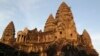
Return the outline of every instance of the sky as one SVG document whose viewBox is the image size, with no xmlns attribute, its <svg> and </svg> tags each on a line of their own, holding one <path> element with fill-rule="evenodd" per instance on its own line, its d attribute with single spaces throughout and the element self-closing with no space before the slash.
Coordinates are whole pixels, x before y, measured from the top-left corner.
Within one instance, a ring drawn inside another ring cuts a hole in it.
<svg viewBox="0 0 100 56">
<path fill-rule="evenodd" d="M 2 37 L 2 34 L 5 28 L 10 21 L 13 21 L 15 26 L 16 32 L 17 32 L 24 29 L 26 27 L 31 30 L 31 29 L 38 28 L 38 30 L 42 29 L 43 31 L 45 23 L 48 17 L 51 13 L 52 13 L 54 17 L 56 13 L 59 6 L 63 1 L 67 3 L 71 8 L 74 18 L 74 20 L 76 24 L 77 30 L 79 34 L 82 34 L 83 30 L 86 29 L 90 35 L 95 49 L 100 53 L 100 27 L 99 23 L 100 25 L 100 0 L 0 0 L 0 37 Z"/>
</svg>

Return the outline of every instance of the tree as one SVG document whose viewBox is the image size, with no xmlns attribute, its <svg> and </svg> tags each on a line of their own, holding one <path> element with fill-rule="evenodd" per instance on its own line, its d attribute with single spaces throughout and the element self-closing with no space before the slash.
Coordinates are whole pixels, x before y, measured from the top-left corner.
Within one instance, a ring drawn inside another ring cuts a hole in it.
<svg viewBox="0 0 100 56">
<path fill-rule="evenodd" d="M 54 45 L 50 45 L 47 50 L 46 53 L 47 51 L 47 56 L 55 56 L 57 51 L 56 50 L 56 45 L 52 44 Z"/>
</svg>

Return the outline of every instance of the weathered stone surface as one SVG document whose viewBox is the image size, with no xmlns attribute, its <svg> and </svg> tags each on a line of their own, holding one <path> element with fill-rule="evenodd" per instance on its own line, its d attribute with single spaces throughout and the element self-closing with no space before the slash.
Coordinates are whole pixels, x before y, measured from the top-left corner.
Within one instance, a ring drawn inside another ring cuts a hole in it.
<svg viewBox="0 0 100 56">
<path fill-rule="evenodd" d="M 76 45 L 78 44 L 77 41 L 77 33 L 74 20 L 73 21 L 73 16 L 70 8 L 64 1 L 60 6 L 56 14 L 56 19 L 55 19 L 57 23 L 57 27 L 56 28 L 57 32 L 56 32 L 58 37 L 61 37 L 59 38 L 63 37 L 67 39 L 67 41 L 68 39 L 70 43 Z M 58 33 L 62 32 L 62 37 L 61 34 Z M 72 42 L 70 42 L 70 41 L 71 41 Z"/>
<path fill-rule="evenodd" d="M 90 36 L 89 35 L 87 31 L 85 30 L 84 29 L 82 36 L 82 41 L 83 45 L 87 47 L 87 48 L 91 48 L 92 50 L 93 47 Z"/>
<path fill-rule="evenodd" d="M 2 42 L 9 45 L 13 45 L 13 44 L 15 40 L 14 36 L 15 38 L 15 28 L 13 22 L 11 21 L 7 26 L 4 31 L 2 37 L 1 42 Z"/>
<path fill-rule="evenodd" d="M 79 44 L 77 44 L 84 48 L 85 52 L 89 54 L 87 55 L 94 56 L 98 56 L 98 54 L 93 47 L 92 42 L 90 36 L 86 30 L 84 30 L 82 34 L 82 35 L 79 36 Z"/>
<path fill-rule="evenodd" d="M 91 38 L 90 37 L 87 31 L 85 30 L 84 30 L 82 35 L 78 34 L 73 17 L 70 7 L 64 2 L 63 1 L 59 8 L 56 14 L 55 19 L 52 14 L 49 16 L 45 24 L 44 31 L 43 33 L 40 29 L 40 31 L 36 30 L 38 29 L 36 28 L 32 30 L 28 30 L 30 29 L 26 28 L 22 31 L 20 31 L 17 33 L 17 37 L 16 39 L 14 38 L 15 32 L 14 26 L 13 22 L 10 22 L 4 31 L 1 41 L 2 43 L 12 46 L 16 51 L 17 49 L 17 53 L 15 55 L 17 54 L 19 56 L 23 56 L 21 55 L 28 56 L 98 56 L 98 54 L 95 50 L 92 44 Z M 11 54 L 10 56 L 12 56 Z M 20 52 L 21 51 L 23 52 Z"/>
<path fill-rule="evenodd" d="M 55 30 L 55 20 L 52 14 L 51 13 L 47 20 L 45 25 L 44 32 L 48 31 L 52 31 Z"/>
</svg>

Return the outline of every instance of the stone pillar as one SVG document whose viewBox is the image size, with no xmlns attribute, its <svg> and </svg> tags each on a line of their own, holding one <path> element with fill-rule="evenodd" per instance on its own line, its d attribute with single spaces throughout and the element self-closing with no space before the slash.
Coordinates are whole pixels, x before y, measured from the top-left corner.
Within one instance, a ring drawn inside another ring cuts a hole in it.
<svg viewBox="0 0 100 56">
<path fill-rule="evenodd" d="M 42 52 L 41 51 L 40 56 L 47 56 L 47 53 L 46 52 Z"/>
<path fill-rule="evenodd" d="M 56 56 L 61 56 L 61 51 L 57 51 L 57 52 Z"/>
<path fill-rule="evenodd" d="M 41 45 L 40 48 L 40 55 L 38 56 L 47 56 L 47 54 L 48 53 L 44 52 L 44 49 Z"/>
</svg>

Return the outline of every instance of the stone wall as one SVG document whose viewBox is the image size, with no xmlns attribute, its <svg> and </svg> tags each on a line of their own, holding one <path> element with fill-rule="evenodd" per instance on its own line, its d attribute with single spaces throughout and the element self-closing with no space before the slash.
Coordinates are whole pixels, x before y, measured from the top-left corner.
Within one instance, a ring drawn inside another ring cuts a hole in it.
<svg viewBox="0 0 100 56">
<path fill-rule="evenodd" d="M 41 56 L 51 56 L 49 55 L 54 56 L 98 56 L 98 55 L 93 46 L 92 43 L 91 39 L 87 31 L 85 30 L 84 30 L 82 35 L 78 34 L 75 24 L 71 10 L 69 6 L 64 2 L 62 2 L 62 3 L 58 9 L 58 10 L 55 17 L 54 18 L 52 14 L 51 13 L 47 20 L 45 24 L 44 30 L 43 33 L 40 29 L 40 31 L 36 30 L 38 29 L 36 28 L 32 30 L 28 30 L 30 29 L 26 28 L 23 30 L 18 32 L 17 34 L 17 38 L 15 38 L 15 28 L 13 22 L 10 22 L 4 31 L 3 36 L 2 34 L 1 42 L 5 44 L 9 45 L 19 51 L 24 51 L 22 52 L 28 53 L 28 55 L 36 53 L 36 55 Z"/>
</svg>

